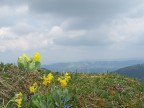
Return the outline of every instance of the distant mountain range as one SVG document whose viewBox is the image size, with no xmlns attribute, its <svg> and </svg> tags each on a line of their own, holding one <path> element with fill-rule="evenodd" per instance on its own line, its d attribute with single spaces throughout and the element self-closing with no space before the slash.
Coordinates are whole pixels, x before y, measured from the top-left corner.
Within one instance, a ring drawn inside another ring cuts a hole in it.
<svg viewBox="0 0 144 108">
<path fill-rule="evenodd" d="M 121 68 L 137 64 L 143 64 L 144 62 L 144 60 L 124 60 L 120 61 L 92 61 L 82 62 L 78 62 L 62 63 L 58 63 L 47 65 L 43 65 L 40 67 L 47 69 L 57 72 L 67 71 L 72 72 L 76 72 L 76 71 L 80 72 L 91 73 L 103 73 L 108 71 L 108 72 L 120 69 Z"/>
<path fill-rule="evenodd" d="M 136 65 L 129 66 L 122 68 L 121 68 L 115 71 L 116 73 L 130 77 L 136 78 L 141 80 L 144 81 L 144 64 L 138 64 Z"/>
</svg>

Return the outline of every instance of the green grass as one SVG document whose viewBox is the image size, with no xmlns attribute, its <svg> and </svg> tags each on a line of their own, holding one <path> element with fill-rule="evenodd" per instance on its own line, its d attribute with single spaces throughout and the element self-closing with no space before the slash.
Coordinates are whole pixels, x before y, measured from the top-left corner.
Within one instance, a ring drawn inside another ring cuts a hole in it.
<svg viewBox="0 0 144 108">
<path fill-rule="evenodd" d="M 134 79 L 133 79 L 116 74 L 106 73 L 108 74 L 96 74 L 76 73 L 72 73 L 74 74 L 70 74 L 72 78 L 68 84 L 68 88 L 71 93 L 73 94 L 72 107 L 70 108 L 144 108 L 144 84 L 141 83 Z M 44 72 L 33 73 L 29 73 L 21 72 L 18 68 L 9 66 L 10 67 L 6 67 L 11 71 L 6 70 L 0 72 L 0 104 L 2 104 L 2 102 L 3 98 L 6 102 L 7 101 L 13 97 L 15 93 L 20 92 L 28 94 L 29 93 L 28 89 L 31 84 L 35 82 L 35 81 L 40 82 L 40 78 Z M 61 73 L 53 73 L 55 77 L 56 76 Z"/>
<path fill-rule="evenodd" d="M 122 76 L 115 74 L 79 74 L 81 73 L 77 74 L 77 78 L 71 79 L 73 80 L 70 85 L 73 84 L 70 89 L 77 88 L 76 95 L 78 99 L 78 106 L 82 108 L 105 108 L 144 108 L 144 85 L 140 84 L 138 81 Z M 139 106 L 139 107 L 137 106 L 138 104 Z M 76 82 L 78 83 L 75 83 Z"/>
</svg>

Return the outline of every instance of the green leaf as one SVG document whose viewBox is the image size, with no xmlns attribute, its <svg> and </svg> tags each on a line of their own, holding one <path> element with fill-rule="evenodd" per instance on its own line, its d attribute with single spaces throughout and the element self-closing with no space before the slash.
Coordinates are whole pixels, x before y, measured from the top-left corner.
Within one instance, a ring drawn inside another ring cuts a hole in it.
<svg viewBox="0 0 144 108">
<path fill-rule="evenodd" d="M 35 105 L 38 107 L 39 107 L 39 102 L 36 98 L 36 100 L 32 100 L 32 101 L 34 104 Z"/>
<path fill-rule="evenodd" d="M 20 69 L 24 69 L 24 64 L 22 62 L 18 61 L 18 66 Z"/>
<path fill-rule="evenodd" d="M 35 61 L 34 63 L 33 61 L 29 63 L 28 70 L 31 71 L 35 70 Z"/>
<path fill-rule="evenodd" d="M 35 68 L 38 69 L 40 68 L 41 63 L 39 62 L 35 62 Z"/>
<path fill-rule="evenodd" d="M 47 108 L 47 104 L 46 101 L 43 100 L 39 102 L 41 103 L 39 104 L 40 108 Z"/>
<path fill-rule="evenodd" d="M 60 106 L 61 102 L 61 100 L 62 94 L 61 96 L 62 92 L 58 89 L 57 90 L 53 90 L 52 94 L 51 92 L 51 97 L 53 102 L 56 106 Z"/>
</svg>

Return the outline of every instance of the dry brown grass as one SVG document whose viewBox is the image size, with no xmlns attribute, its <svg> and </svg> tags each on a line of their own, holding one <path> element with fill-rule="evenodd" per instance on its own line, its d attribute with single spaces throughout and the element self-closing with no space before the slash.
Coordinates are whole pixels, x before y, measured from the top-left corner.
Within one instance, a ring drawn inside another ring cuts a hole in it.
<svg viewBox="0 0 144 108">
<path fill-rule="evenodd" d="M 10 98 L 11 97 L 11 93 L 12 93 L 14 89 L 15 88 L 11 85 L 0 76 L 0 96 L 1 100 L 3 98 Z"/>
</svg>

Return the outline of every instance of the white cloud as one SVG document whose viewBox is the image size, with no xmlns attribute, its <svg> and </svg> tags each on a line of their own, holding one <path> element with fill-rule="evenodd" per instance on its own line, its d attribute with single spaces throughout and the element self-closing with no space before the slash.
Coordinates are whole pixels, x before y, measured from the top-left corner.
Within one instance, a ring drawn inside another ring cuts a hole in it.
<svg viewBox="0 0 144 108">
<path fill-rule="evenodd" d="M 17 50 L 24 51 L 28 50 L 41 48 L 48 47 L 56 43 L 53 42 L 54 38 L 55 39 L 67 37 L 76 37 L 81 35 L 84 34 L 84 31 L 67 31 L 63 30 L 60 26 L 54 26 L 48 30 L 44 31 L 45 30 L 38 30 L 38 28 L 34 28 L 34 27 L 28 24 L 23 22 L 24 23 L 19 23 L 13 26 L 9 27 L 4 27 L 0 28 L 0 52 L 3 52 L 9 50 L 13 50 L 13 51 Z M 21 36 L 20 34 L 19 32 L 21 32 Z M 27 33 L 24 33 L 25 32 Z"/>
<path fill-rule="evenodd" d="M 30 33 L 24 36 L 20 36 L 16 33 L 10 30 L 13 30 L 10 28 L 0 28 L 0 47 L 1 45 L 0 50 L 2 52 L 8 50 L 27 50 L 39 48 L 49 46 L 47 45 L 52 44 L 52 42 L 51 38 L 47 37 L 47 35 L 40 32 L 36 33 Z"/>
<path fill-rule="evenodd" d="M 4 39 L 15 38 L 15 33 L 11 31 L 9 27 L 4 27 L 0 28 L 0 39 Z"/>
<path fill-rule="evenodd" d="M 137 43 L 141 40 L 144 40 L 143 36 L 144 34 L 143 27 L 144 29 L 144 16 L 139 18 L 134 18 L 126 17 L 118 19 L 115 21 L 113 23 L 109 32 L 109 34 L 112 40 L 116 42 L 124 42 L 128 43 L 129 41 L 129 44 L 134 43 L 132 44 Z"/>
<path fill-rule="evenodd" d="M 58 26 L 54 26 L 54 28 L 53 26 L 49 33 L 49 35 L 53 35 L 51 36 L 57 35 L 61 35 L 63 33 L 63 29 L 62 28 Z"/>
</svg>

